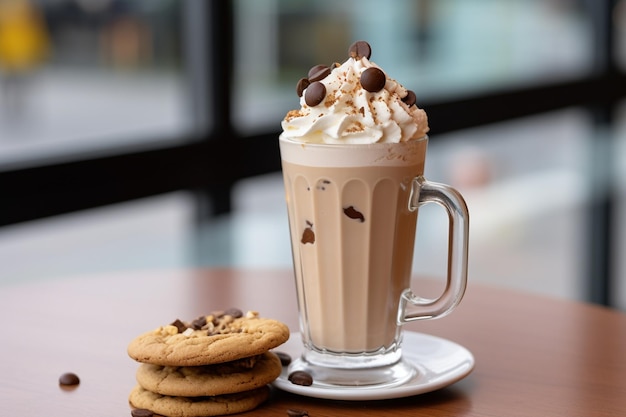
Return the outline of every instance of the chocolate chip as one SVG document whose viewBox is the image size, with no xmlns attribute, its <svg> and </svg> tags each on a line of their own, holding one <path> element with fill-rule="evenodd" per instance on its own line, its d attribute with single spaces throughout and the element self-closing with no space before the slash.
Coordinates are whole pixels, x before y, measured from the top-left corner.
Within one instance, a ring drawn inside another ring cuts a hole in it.
<svg viewBox="0 0 626 417">
<path fill-rule="evenodd" d="M 308 417 L 309 415 L 307 411 L 303 410 L 291 409 L 287 409 L 287 415 L 291 417 Z"/>
<path fill-rule="evenodd" d="M 187 328 L 187 327 L 181 320 L 177 319 L 175 321 L 170 324 L 174 326 L 177 328 L 178 332 L 179 333 L 183 333 Z"/>
<path fill-rule="evenodd" d="M 298 82 L 296 88 L 296 90 L 298 97 L 302 97 L 304 91 L 310 84 L 309 80 L 306 78 L 301 78 Z"/>
<path fill-rule="evenodd" d="M 412 90 L 408 90 L 407 93 L 407 94 L 403 99 L 402 97 L 402 101 L 410 107 L 411 106 L 415 104 L 417 100 L 416 95 Z"/>
<path fill-rule="evenodd" d="M 307 105 L 313 107 L 321 103 L 324 99 L 326 95 L 326 88 L 324 84 L 318 81 L 311 83 L 305 92 L 305 101 Z"/>
<path fill-rule="evenodd" d="M 327 77 L 331 72 L 330 68 L 324 65 L 316 65 L 309 70 L 308 75 L 308 79 L 311 83 L 316 81 L 320 81 Z"/>
<path fill-rule="evenodd" d="M 151 411 L 147 409 L 138 408 L 140 409 L 135 409 L 131 410 L 131 415 L 134 417 L 153 417 L 154 415 L 155 414 Z"/>
<path fill-rule="evenodd" d="M 371 55 L 371 48 L 369 44 L 365 41 L 357 41 L 349 47 L 349 56 L 357 60 L 363 57 L 369 59 Z"/>
<path fill-rule="evenodd" d="M 239 318 L 243 316 L 243 312 L 239 309 L 235 308 L 230 308 L 224 313 L 227 315 L 229 315 L 234 318 Z"/>
<path fill-rule="evenodd" d="M 81 382 L 80 381 L 79 377 L 75 374 L 70 372 L 71 373 L 65 373 L 60 376 L 59 380 L 59 384 L 63 386 L 73 386 L 77 385 Z"/>
<path fill-rule="evenodd" d="M 362 224 L 365 220 L 365 219 L 362 213 L 356 210 L 353 206 L 348 206 L 350 207 L 344 208 L 344 214 L 348 217 L 352 219 L 358 219 Z"/>
<path fill-rule="evenodd" d="M 371 92 L 377 92 L 384 88 L 386 81 L 386 76 L 384 72 L 378 68 L 374 67 L 370 67 L 364 71 L 361 75 L 360 82 L 362 86 L 366 91 Z"/>
<path fill-rule="evenodd" d="M 282 367 L 283 366 L 287 366 L 291 363 L 292 359 L 290 355 L 284 352 L 276 351 L 278 352 L 274 352 L 278 357 L 280 359 Z"/>
<path fill-rule="evenodd" d="M 304 371 L 295 371 L 290 374 L 289 373 L 288 380 L 292 383 L 297 385 L 306 386 L 311 386 L 313 382 L 313 380 L 312 376 L 308 373 Z"/>
<path fill-rule="evenodd" d="M 307 227 L 303 232 L 302 238 L 301 239 L 301 243 L 304 244 L 311 243 L 309 244 L 314 244 L 315 242 L 315 234 L 311 227 Z"/>
<path fill-rule="evenodd" d="M 322 191 L 326 190 L 326 185 L 332 184 L 331 183 L 331 181 L 326 179 L 322 180 L 320 180 L 317 182 L 316 189 L 318 190 L 322 190 Z"/>
<path fill-rule="evenodd" d="M 206 317 L 207 316 L 200 316 L 192 322 L 192 328 L 195 330 L 200 330 L 200 329 L 207 324 Z"/>
</svg>

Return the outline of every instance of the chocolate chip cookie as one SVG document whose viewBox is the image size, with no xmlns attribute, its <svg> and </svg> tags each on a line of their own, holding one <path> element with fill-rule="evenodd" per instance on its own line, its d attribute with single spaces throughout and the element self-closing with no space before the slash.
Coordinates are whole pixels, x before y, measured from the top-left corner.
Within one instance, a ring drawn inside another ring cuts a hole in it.
<svg viewBox="0 0 626 417">
<path fill-rule="evenodd" d="M 265 386 L 253 390 L 240 393 L 212 396 L 194 397 L 166 396 L 148 391 L 138 385 L 130 392 L 129 401 L 131 407 L 136 408 L 147 409 L 157 414 L 170 417 L 197 417 L 226 415 L 239 413 L 251 410 L 257 407 L 269 397 L 269 387 Z"/>
<path fill-rule="evenodd" d="M 199 396 L 212 396 L 235 393 L 256 389 L 272 382 L 280 375 L 282 368 L 281 361 L 275 353 L 268 352 L 264 354 L 221 364 L 189 367 L 177 367 L 143 364 L 137 369 L 136 378 L 140 386 L 147 390 L 161 395 L 194 397 Z"/>
<path fill-rule="evenodd" d="M 289 339 L 289 329 L 285 324 L 273 319 L 260 318 L 257 312 L 249 312 L 244 315 L 238 310 L 223 312 L 217 312 L 206 316 L 202 316 L 190 322 L 178 320 L 137 337 L 129 345 L 127 350 L 130 357 L 139 362 L 163 366 L 200 366 L 228 362 L 261 354 L 282 344 Z"/>
</svg>

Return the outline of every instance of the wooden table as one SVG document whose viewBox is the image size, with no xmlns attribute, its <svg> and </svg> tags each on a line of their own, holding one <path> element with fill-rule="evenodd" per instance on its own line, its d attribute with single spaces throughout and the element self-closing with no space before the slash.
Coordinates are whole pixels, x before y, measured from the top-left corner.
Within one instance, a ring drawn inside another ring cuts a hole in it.
<svg viewBox="0 0 626 417">
<path fill-rule="evenodd" d="M 126 355 L 126 345 L 136 335 L 177 318 L 190 319 L 213 310 L 231 307 L 259 310 L 264 316 L 280 319 L 297 332 L 296 303 L 291 271 L 217 270 L 123 273 L 0 287 L 1 336 L 0 375 L 0 416 L 62 416 L 67 417 L 130 416 L 127 395 L 135 384 L 134 375 L 137 364 Z M 441 390 L 403 399 L 366 402 L 347 402 L 312 399 L 278 391 L 274 392 L 270 401 L 250 414 L 257 416 L 285 416 L 288 408 L 306 409 L 310 416 L 489 416 L 500 417 L 529 416 L 626 416 L 626 315 L 601 307 L 471 284 L 461 306 L 447 318 L 408 325 L 409 329 L 447 338 L 468 348 L 476 357 L 476 368 L 467 378 Z M 58 377 L 66 371 L 75 372 L 82 380 L 74 390 L 60 389 Z M 440 283 L 430 280 L 415 280 L 415 285 L 435 294 Z"/>
</svg>

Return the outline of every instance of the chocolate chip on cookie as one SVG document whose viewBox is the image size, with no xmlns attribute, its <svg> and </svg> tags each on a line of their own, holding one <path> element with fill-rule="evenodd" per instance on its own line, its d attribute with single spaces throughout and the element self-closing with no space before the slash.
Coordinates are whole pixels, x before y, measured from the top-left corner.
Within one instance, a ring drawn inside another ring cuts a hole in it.
<svg viewBox="0 0 626 417">
<path fill-rule="evenodd" d="M 143 409 L 139 408 L 140 409 L 135 409 L 131 410 L 131 416 L 134 417 L 153 417 L 154 415 L 155 414 L 151 411 L 147 409 Z"/>
<path fill-rule="evenodd" d="M 207 323 L 206 316 L 201 316 L 196 319 L 192 321 L 191 327 L 195 330 L 199 330 L 203 328 Z"/>
<path fill-rule="evenodd" d="M 170 324 L 178 329 L 178 333 L 183 333 L 188 328 L 181 320 L 177 319 L 175 321 Z"/>
<path fill-rule="evenodd" d="M 235 308 L 231 308 L 227 310 L 226 309 L 225 315 L 228 315 L 234 318 L 239 318 L 243 316 L 243 312 L 239 309 Z"/>
</svg>

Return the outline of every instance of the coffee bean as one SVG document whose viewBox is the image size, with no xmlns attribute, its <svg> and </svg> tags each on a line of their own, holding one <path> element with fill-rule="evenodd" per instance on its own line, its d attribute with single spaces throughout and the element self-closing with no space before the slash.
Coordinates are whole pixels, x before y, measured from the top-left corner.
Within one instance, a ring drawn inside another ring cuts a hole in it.
<svg viewBox="0 0 626 417">
<path fill-rule="evenodd" d="M 296 90 L 298 97 L 302 97 L 304 91 L 310 84 L 309 80 L 306 78 L 301 78 L 298 82 L 296 88 Z"/>
<path fill-rule="evenodd" d="M 289 373 L 288 380 L 292 383 L 297 385 L 306 386 L 311 386 L 313 382 L 313 380 L 312 376 L 308 373 L 304 371 L 295 371 L 290 374 Z"/>
<path fill-rule="evenodd" d="M 357 60 L 363 57 L 369 59 L 371 55 L 371 46 L 365 41 L 358 41 L 354 43 L 349 47 L 349 56 Z"/>
<path fill-rule="evenodd" d="M 366 91 L 371 92 L 377 92 L 384 88 L 386 81 L 386 77 L 385 73 L 381 70 L 375 67 L 370 67 L 364 71 L 361 75 L 360 82 L 362 86 Z"/>
<path fill-rule="evenodd" d="M 147 409 L 143 409 L 139 408 L 140 409 L 135 409 L 131 410 L 131 413 L 132 417 L 153 417 L 154 415 L 155 414 L 151 411 Z"/>
<path fill-rule="evenodd" d="M 318 81 L 311 83 L 305 92 L 305 100 L 306 104 L 312 107 L 316 106 L 321 103 L 324 99 L 326 95 L 326 88 L 324 84 Z"/>
<path fill-rule="evenodd" d="M 308 75 L 308 79 L 311 83 L 316 81 L 320 81 L 327 77 L 331 72 L 330 68 L 324 65 L 316 65 L 309 70 Z"/>
<path fill-rule="evenodd" d="M 407 95 L 401 100 L 405 103 L 410 107 L 411 106 L 415 104 L 417 100 L 416 95 L 412 90 L 408 90 L 407 93 Z"/>
<path fill-rule="evenodd" d="M 79 378 L 76 374 L 72 373 L 65 373 L 59 377 L 59 384 L 65 386 L 74 386 L 79 384 L 80 383 L 80 379 Z"/>
<path fill-rule="evenodd" d="M 287 415 L 291 417 L 308 417 L 309 415 L 307 411 L 303 410 L 291 409 L 287 409 Z"/>
<path fill-rule="evenodd" d="M 286 353 L 278 351 L 276 352 L 274 352 L 278 357 L 280 359 L 282 367 L 283 366 L 287 366 L 291 363 L 292 359 L 290 355 Z"/>
</svg>

